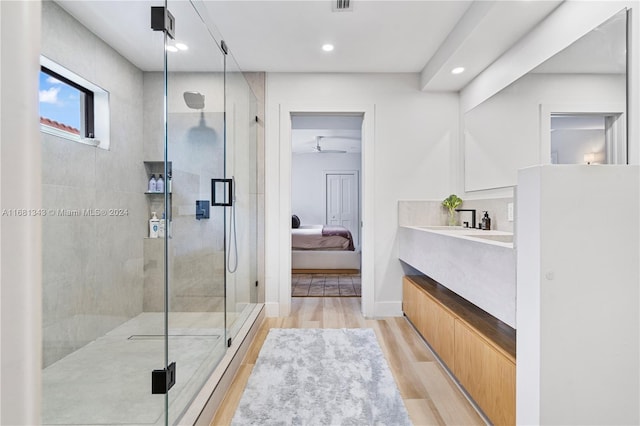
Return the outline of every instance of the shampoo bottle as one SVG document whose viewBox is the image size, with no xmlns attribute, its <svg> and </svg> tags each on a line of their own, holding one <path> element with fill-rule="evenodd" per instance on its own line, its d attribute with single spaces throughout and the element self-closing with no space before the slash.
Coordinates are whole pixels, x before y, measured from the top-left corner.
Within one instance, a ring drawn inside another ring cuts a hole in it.
<svg viewBox="0 0 640 426">
<path fill-rule="evenodd" d="M 148 183 L 148 192 L 156 192 L 157 184 L 154 173 L 152 174 L 150 179 Z"/>
<path fill-rule="evenodd" d="M 485 230 L 490 230 L 491 228 L 491 220 L 488 214 L 488 211 L 484 211 L 484 215 L 482 219 L 482 229 Z"/>
<path fill-rule="evenodd" d="M 164 192 L 164 182 L 161 173 L 156 181 L 156 191 L 159 192 Z"/>
<path fill-rule="evenodd" d="M 166 233 L 165 228 L 165 214 L 163 211 L 162 216 L 159 222 L 158 235 L 159 238 L 165 238 Z"/>
<path fill-rule="evenodd" d="M 152 217 L 149 222 L 150 229 L 149 234 L 149 238 L 158 238 L 159 230 L 159 220 L 156 215 L 156 212 L 152 212 Z"/>
</svg>

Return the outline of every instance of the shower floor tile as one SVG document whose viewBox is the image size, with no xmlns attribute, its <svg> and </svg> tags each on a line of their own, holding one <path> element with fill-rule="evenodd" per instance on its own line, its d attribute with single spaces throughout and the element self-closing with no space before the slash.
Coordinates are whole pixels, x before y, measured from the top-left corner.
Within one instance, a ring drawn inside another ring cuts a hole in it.
<svg viewBox="0 0 640 426">
<path fill-rule="evenodd" d="M 49 366 L 43 370 L 43 404 L 42 423 L 52 425 L 108 424 L 123 425 L 145 425 L 164 424 L 164 395 L 151 395 L 151 371 L 164 368 L 163 314 L 159 313 L 143 313 L 125 323 L 98 339 Z M 169 393 L 169 418 L 171 424 L 180 416 L 224 352 L 223 313 L 171 313 L 169 320 L 169 362 L 177 362 L 176 383 Z"/>
</svg>

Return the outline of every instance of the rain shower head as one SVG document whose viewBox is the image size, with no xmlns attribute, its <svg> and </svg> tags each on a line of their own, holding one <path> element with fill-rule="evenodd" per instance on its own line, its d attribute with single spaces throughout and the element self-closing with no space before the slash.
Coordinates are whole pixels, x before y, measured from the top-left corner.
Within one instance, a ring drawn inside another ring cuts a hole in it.
<svg viewBox="0 0 640 426">
<path fill-rule="evenodd" d="M 185 102 L 189 108 L 193 109 L 197 109 L 199 110 L 204 109 L 204 102 L 205 96 L 198 92 L 185 91 L 183 95 Z"/>
</svg>

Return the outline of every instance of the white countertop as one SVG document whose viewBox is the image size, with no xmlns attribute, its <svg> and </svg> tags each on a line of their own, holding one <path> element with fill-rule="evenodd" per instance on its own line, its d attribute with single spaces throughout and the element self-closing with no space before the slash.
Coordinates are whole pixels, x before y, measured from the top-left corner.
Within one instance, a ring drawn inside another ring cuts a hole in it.
<svg viewBox="0 0 640 426">
<path fill-rule="evenodd" d="M 427 232 L 444 235 L 476 242 L 508 248 L 514 248 L 514 237 L 513 233 L 495 230 L 483 230 L 471 228 L 466 228 L 459 226 L 400 226 L 403 228 L 407 228 Z"/>
</svg>

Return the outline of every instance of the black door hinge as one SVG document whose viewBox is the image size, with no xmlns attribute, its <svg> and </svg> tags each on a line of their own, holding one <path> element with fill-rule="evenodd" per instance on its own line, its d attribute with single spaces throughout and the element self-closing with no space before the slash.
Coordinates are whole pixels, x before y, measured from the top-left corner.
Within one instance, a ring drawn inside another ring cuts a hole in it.
<svg viewBox="0 0 640 426">
<path fill-rule="evenodd" d="M 258 287 L 259 285 L 259 281 L 255 281 L 255 286 Z"/>
<path fill-rule="evenodd" d="M 175 384 L 176 378 L 176 365 L 173 361 L 167 368 L 160 370 L 153 370 L 152 375 L 152 394 L 166 394 L 171 388 Z"/>
<path fill-rule="evenodd" d="M 228 338 L 227 343 L 227 347 L 231 347 L 232 342 L 232 338 Z"/>
<path fill-rule="evenodd" d="M 159 6 L 151 6 L 151 29 L 155 31 L 162 31 L 166 32 L 171 39 L 175 39 L 175 17 L 171 14 L 167 8 Z"/>
</svg>

